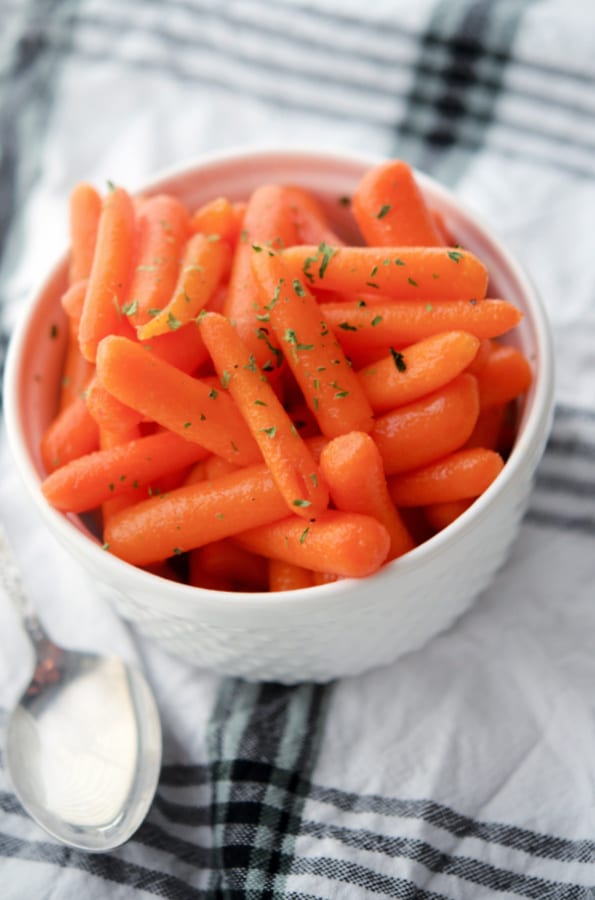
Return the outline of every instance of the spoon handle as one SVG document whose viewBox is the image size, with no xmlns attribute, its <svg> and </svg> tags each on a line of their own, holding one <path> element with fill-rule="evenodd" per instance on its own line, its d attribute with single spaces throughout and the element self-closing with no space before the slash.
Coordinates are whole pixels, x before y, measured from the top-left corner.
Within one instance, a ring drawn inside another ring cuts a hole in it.
<svg viewBox="0 0 595 900">
<path fill-rule="evenodd" d="M 50 641 L 35 611 L 31 601 L 25 592 L 15 558 L 4 528 L 0 523 L 0 584 L 13 603 L 31 640 L 37 646 L 41 643 Z"/>
</svg>

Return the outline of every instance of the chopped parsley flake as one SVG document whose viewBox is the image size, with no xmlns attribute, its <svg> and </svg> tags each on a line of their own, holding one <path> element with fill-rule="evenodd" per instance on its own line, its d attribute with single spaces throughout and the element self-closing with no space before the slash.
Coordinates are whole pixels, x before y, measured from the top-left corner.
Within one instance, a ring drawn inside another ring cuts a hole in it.
<svg viewBox="0 0 595 900">
<path fill-rule="evenodd" d="M 123 305 L 121 309 L 123 315 L 127 316 L 131 316 L 135 314 L 138 310 L 138 300 L 134 300 L 129 303 Z"/>
<path fill-rule="evenodd" d="M 463 253 L 456 251 L 452 250 L 454 251 L 448 251 L 447 255 L 450 259 L 456 263 L 458 263 L 463 257 Z"/>
<path fill-rule="evenodd" d="M 390 347 L 390 352 L 396 367 L 399 372 L 405 372 L 407 367 L 402 353 L 399 352 Z"/>
<path fill-rule="evenodd" d="M 299 279 L 294 279 L 292 283 L 293 283 L 293 287 L 296 294 L 301 297 L 305 297 L 305 291 Z"/>
<path fill-rule="evenodd" d="M 309 531 L 309 526 L 307 526 L 303 531 L 299 539 L 299 543 L 302 544 L 305 542 L 307 535 Z"/>
<path fill-rule="evenodd" d="M 339 328 L 346 331 L 357 331 L 357 328 L 346 321 L 345 322 L 339 323 Z"/>
<path fill-rule="evenodd" d="M 297 498 L 292 501 L 292 505 L 296 507 L 302 508 L 306 508 L 311 506 L 311 501 L 301 498 Z"/>
<path fill-rule="evenodd" d="M 169 312 L 167 318 L 167 324 L 170 329 L 174 331 L 181 327 L 182 322 L 173 315 L 173 313 Z"/>
<path fill-rule="evenodd" d="M 371 321 L 371 325 L 374 327 L 381 323 L 383 319 L 383 317 L 379 315 L 376 315 Z"/>
<path fill-rule="evenodd" d="M 418 287 L 418 283 L 413 279 L 410 277 L 407 278 L 409 284 L 415 287 Z"/>
<path fill-rule="evenodd" d="M 272 427 L 260 429 L 261 432 L 267 434 L 270 438 L 274 438 L 277 432 L 277 428 L 273 425 Z"/>
<path fill-rule="evenodd" d="M 381 219 L 385 217 L 390 211 L 392 207 L 391 206 L 390 204 L 384 204 L 380 209 L 376 216 L 377 219 Z"/>
</svg>

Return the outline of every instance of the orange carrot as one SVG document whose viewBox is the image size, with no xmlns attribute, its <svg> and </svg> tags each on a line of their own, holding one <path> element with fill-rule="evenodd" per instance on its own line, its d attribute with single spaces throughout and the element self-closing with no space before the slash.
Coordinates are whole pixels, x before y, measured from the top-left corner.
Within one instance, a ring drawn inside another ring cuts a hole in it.
<svg viewBox="0 0 595 900">
<path fill-rule="evenodd" d="M 158 335 L 151 339 L 141 342 L 142 346 L 164 361 L 169 363 L 184 372 L 191 373 L 200 367 L 209 357 L 196 322 L 191 322 L 172 331 Z"/>
<path fill-rule="evenodd" d="M 143 414 L 124 404 L 106 390 L 96 377 L 92 377 L 88 385 L 85 394 L 88 409 L 100 428 L 117 434 L 126 433 L 138 425 L 143 419 Z"/>
<path fill-rule="evenodd" d="M 323 206 L 312 193 L 296 186 L 286 186 L 285 190 L 286 200 L 297 230 L 297 243 L 306 244 L 319 244 L 323 242 L 334 245 L 339 245 L 343 243 L 331 226 Z"/>
<path fill-rule="evenodd" d="M 268 589 L 274 592 L 290 590 L 297 590 L 310 587 L 314 584 L 314 573 L 307 569 L 289 562 L 273 559 L 268 559 Z"/>
<path fill-rule="evenodd" d="M 471 506 L 475 498 L 472 499 L 456 500 L 450 502 L 431 504 L 424 507 L 423 511 L 426 518 L 429 523 L 436 532 L 441 531 L 453 522 L 464 512 Z"/>
<path fill-rule="evenodd" d="M 204 477 L 209 480 L 213 480 L 241 468 L 228 460 L 214 454 L 213 454 L 204 462 Z"/>
<path fill-rule="evenodd" d="M 387 475 L 402 473 L 433 462 L 450 453 L 461 448 L 470 435 L 477 419 L 479 410 L 479 401 L 477 383 L 474 376 L 465 373 L 458 376 L 447 385 L 425 397 L 396 409 L 378 418 L 371 434 L 379 449 Z"/>
<path fill-rule="evenodd" d="M 83 394 L 77 397 L 55 417 L 43 434 L 40 446 L 42 462 L 47 472 L 51 472 L 69 462 L 97 449 L 99 445 L 99 431 L 96 423 L 90 414 Z"/>
<path fill-rule="evenodd" d="M 482 448 L 460 450 L 419 469 L 395 476 L 389 479 L 390 494 L 396 506 L 424 506 L 431 504 L 479 497 L 499 474 L 503 466 L 503 459 L 494 451 Z"/>
<path fill-rule="evenodd" d="M 190 238 L 186 245 L 178 278 L 171 297 L 161 310 L 148 321 L 137 329 L 139 340 L 146 340 L 158 335 L 174 330 L 194 319 L 207 304 L 213 295 L 229 265 L 230 257 L 229 245 L 221 240 L 212 241 L 202 233 L 197 233 Z"/>
<path fill-rule="evenodd" d="M 142 501 L 110 519 L 103 537 L 115 555 L 133 564 L 145 565 L 235 534 L 241 531 L 282 518 L 287 514 L 286 502 L 278 490 L 267 467 L 263 464 L 239 469 L 212 482 L 207 481 L 181 487 L 169 494 Z M 303 520 L 296 516 L 297 520 L 304 526 Z"/>
<path fill-rule="evenodd" d="M 56 508 L 73 512 L 92 510 L 109 499 L 149 483 L 154 479 L 190 464 L 208 455 L 204 449 L 169 432 L 161 432 L 121 444 L 116 444 L 108 449 L 95 451 L 72 461 L 53 472 L 42 482 L 41 489 L 47 500 Z"/>
<path fill-rule="evenodd" d="M 373 516 L 385 527 L 390 537 L 390 547 L 387 559 L 391 560 L 414 548 L 414 543 L 390 497 L 380 454 L 376 445 L 370 436 L 362 432 L 352 432 L 333 439 L 322 451 L 320 465 L 329 486 L 333 502 L 338 509 Z"/>
<path fill-rule="evenodd" d="M 472 374 L 477 374 L 486 363 L 491 353 L 493 343 L 490 338 L 483 338 L 480 342 L 476 355 L 472 361 L 467 367 L 467 371 Z"/>
<path fill-rule="evenodd" d="M 201 233 L 206 236 L 219 239 L 226 242 L 231 246 L 235 245 L 240 233 L 244 214 L 244 210 L 239 208 L 226 197 L 221 196 L 202 204 L 192 215 L 190 221 L 190 228 L 193 233 Z"/>
<path fill-rule="evenodd" d="M 438 246 L 443 243 L 412 168 L 402 160 L 396 159 L 379 164 L 368 170 L 360 180 L 353 194 L 352 207 L 355 218 L 366 243 L 371 246 Z"/>
<path fill-rule="evenodd" d="M 92 185 L 82 182 L 74 186 L 70 196 L 69 213 L 70 248 L 69 271 L 69 284 L 73 284 L 88 277 L 91 271 L 95 249 L 98 227 L 102 204 L 101 196 Z"/>
<path fill-rule="evenodd" d="M 315 300 L 299 279 L 291 279 L 284 261 L 280 255 L 254 254 L 253 267 L 261 292 L 262 303 L 278 341 L 283 347 L 287 363 L 302 390 L 304 397 L 322 432 L 329 437 L 355 430 L 370 431 L 373 423 L 372 409 L 364 393 L 361 383 L 346 359 L 337 341 L 328 328 Z"/>
<path fill-rule="evenodd" d="M 186 207 L 173 195 L 159 194 L 145 199 L 139 211 L 136 237 L 137 243 L 135 262 L 122 311 L 137 329 L 149 321 L 170 299 L 178 277 L 180 258 L 190 230 L 190 218 Z"/>
<path fill-rule="evenodd" d="M 310 451 L 300 436 L 267 380 L 263 376 L 252 355 L 239 336 L 231 323 L 222 315 L 215 313 L 205 313 L 200 322 L 201 332 L 223 385 L 229 390 L 261 451 L 278 488 L 286 500 L 289 510 L 307 518 L 315 516 L 328 506 L 328 491 Z"/>
<path fill-rule="evenodd" d="M 488 277 L 484 264 L 470 251 L 437 247 L 342 247 L 302 245 L 287 248 L 283 253 L 293 277 L 300 277 L 311 286 L 320 289 L 357 294 L 362 291 L 371 291 L 389 295 L 395 299 L 408 300 L 422 299 L 426 301 L 462 299 L 479 300 L 486 296 Z"/>
<path fill-rule="evenodd" d="M 212 452 L 239 464 L 251 464 L 262 458 L 258 447 L 231 398 L 225 391 L 216 390 L 160 359 L 135 342 L 112 335 L 102 341 L 97 354 L 97 374 L 102 385 L 123 403 L 137 410 L 145 416 L 186 439 L 200 444 Z"/>
<path fill-rule="evenodd" d="M 124 189 L 118 187 L 111 191 L 104 200 L 99 220 L 95 252 L 79 326 L 79 341 L 82 354 L 89 360 L 94 362 L 99 341 L 107 335 L 118 331 L 122 312 L 121 307 L 129 281 L 135 237 L 135 214 L 132 199 Z"/>
<path fill-rule="evenodd" d="M 68 317 L 68 333 L 66 349 L 62 372 L 59 409 L 62 410 L 81 394 L 93 374 L 94 366 L 81 353 L 78 338 L 79 323 L 87 285 L 87 280 L 83 279 L 70 286 L 61 297 L 61 304 Z"/>
<path fill-rule="evenodd" d="M 259 301 L 259 293 L 252 270 L 251 261 L 257 246 L 264 252 L 293 244 L 297 239 L 297 231 L 289 211 L 285 192 L 282 186 L 265 184 L 254 191 L 249 200 L 244 219 L 242 235 L 236 246 L 223 313 L 236 325 L 240 337 L 245 341 L 261 367 L 273 371 L 277 366 L 278 360 L 277 349 L 264 339 L 266 333 L 261 330 L 262 321 L 257 317 L 263 313 Z"/>
<path fill-rule="evenodd" d="M 496 450 L 500 450 L 500 438 L 503 428 L 506 412 L 506 408 L 503 404 L 499 406 L 489 406 L 482 409 L 481 406 L 478 418 L 474 428 L 470 436 L 464 445 L 469 448 L 474 447 L 482 447 L 487 449 Z"/>
<path fill-rule="evenodd" d="M 195 555 L 195 564 L 206 574 L 213 577 L 229 580 L 232 585 L 232 589 L 257 590 L 266 590 L 268 585 L 268 567 L 267 562 L 264 558 L 249 552 L 235 544 L 231 539 L 227 538 L 209 543 L 191 552 Z"/>
<path fill-rule="evenodd" d="M 360 306 L 356 303 L 325 303 L 320 305 L 322 316 L 334 330 L 346 353 L 356 360 L 374 350 L 386 353 L 389 347 L 400 349 L 438 333 L 455 330 L 465 331 L 480 339 L 501 335 L 515 327 L 522 318 L 521 312 L 507 300 L 489 299 L 474 303 L 464 300 L 441 301 L 432 303 L 423 301 L 394 302 L 386 305 Z"/>
<path fill-rule="evenodd" d="M 476 337 L 466 332 L 452 331 L 431 336 L 406 348 L 401 352 L 392 351 L 390 355 L 363 369 L 358 373 L 362 386 L 375 413 L 382 413 L 430 393 L 446 384 L 468 367 L 475 356 L 480 342 Z"/>
<path fill-rule="evenodd" d="M 136 425 L 131 428 L 128 432 L 123 431 L 119 432 L 112 432 L 104 428 L 99 428 L 100 439 L 99 440 L 99 449 L 103 451 L 110 450 L 116 446 L 126 444 L 131 441 L 138 440 L 141 436 L 140 426 Z M 127 492 L 120 493 L 116 496 L 110 498 L 101 504 L 101 514 L 103 528 L 110 517 L 110 516 L 135 502 L 139 499 L 139 491 L 129 487 Z"/>
<path fill-rule="evenodd" d="M 84 278 L 70 284 L 66 291 L 61 295 L 61 305 L 70 321 L 76 325 L 77 332 L 81 317 L 88 285 L 88 278 Z"/>
<path fill-rule="evenodd" d="M 485 408 L 505 404 L 525 393 L 530 387 L 532 380 L 532 374 L 530 365 L 526 357 L 516 347 L 505 345 L 494 345 L 488 359 L 483 367 L 477 373 L 481 408 Z"/>
<path fill-rule="evenodd" d="M 287 562 L 315 571 L 330 572 L 343 577 L 365 577 L 378 570 L 387 558 L 390 544 L 390 538 L 384 526 L 371 516 L 328 509 L 314 522 L 304 528 L 304 521 L 295 515 L 266 525 L 256 526 L 237 535 L 235 539 L 241 546 L 261 555 Z"/>
</svg>

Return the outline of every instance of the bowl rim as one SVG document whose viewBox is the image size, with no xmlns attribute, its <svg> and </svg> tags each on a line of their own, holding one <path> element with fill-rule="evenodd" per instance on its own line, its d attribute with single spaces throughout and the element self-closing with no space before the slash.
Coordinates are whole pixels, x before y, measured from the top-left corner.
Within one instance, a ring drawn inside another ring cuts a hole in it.
<svg viewBox="0 0 595 900">
<path fill-rule="evenodd" d="M 536 372 L 531 406 L 510 455 L 498 477 L 472 505 L 451 524 L 403 556 L 384 565 L 380 570 L 364 579 L 345 578 L 335 582 L 289 591 L 268 592 L 222 591 L 176 582 L 134 566 L 105 551 L 99 541 L 82 532 L 72 521 L 78 516 L 57 511 L 44 498 L 39 488 L 41 480 L 30 454 L 18 413 L 19 378 L 24 365 L 22 350 L 28 330 L 29 317 L 46 287 L 65 265 L 67 248 L 55 264 L 33 286 L 18 318 L 8 344 L 3 382 L 4 394 L 4 419 L 11 456 L 36 510 L 62 543 L 73 546 L 75 561 L 92 569 L 103 563 L 107 568 L 105 581 L 123 591 L 132 579 L 140 592 L 144 587 L 147 605 L 161 608 L 175 619 L 176 611 L 168 605 L 167 594 L 173 590 L 181 602 L 187 601 L 198 610 L 232 609 L 237 606 L 248 612 L 279 610 L 304 614 L 314 609 L 319 610 L 322 599 L 329 613 L 343 604 L 345 592 L 366 584 L 364 604 L 372 606 L 375 592 L 396 575 L 405 575 L 442 552 L 444 545 L 462 539 L 478 520 L 488 515 L 494 497 L 508 491 L 531 453 L 543 450 L 553 416 L 555 369 L 552 330 L 543 301 L 527 272 L 490 225 L 458 199 L 451 190 L 426 173 L 413 168 L 423 191 L 466 222 L 497 255 L 518 285 L 527 305 L 526 315 L 535 340 Z M 222 164 L 304 159 L 365 169 L 392 157 L 384 155 L 307 147 L 239 147 L 200 154 L 162 168 L 132 192 L 153 193 L 170 181 L 187 177 L 191 172 Z"/>
</svg>

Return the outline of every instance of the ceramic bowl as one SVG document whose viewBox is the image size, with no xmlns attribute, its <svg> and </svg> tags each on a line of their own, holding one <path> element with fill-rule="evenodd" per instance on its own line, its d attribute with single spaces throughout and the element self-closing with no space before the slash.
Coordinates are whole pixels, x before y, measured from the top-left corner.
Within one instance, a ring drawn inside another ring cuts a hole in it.
<svg viewBox="0 0 595 900">
<path fill-rule="evenodd" d="M 533 384 L 520 406 L 517 439 L 502 472 L 481 497 L 450 526 L 369 578 L 344 580 L 292 592 L 268 593 L 235 593 L 202 589 L 173 582 L 132 566 L 105 552 L 82 518 L 57 512 L 47 504 L 39 489 L 44 472 L 39 452 L 39 441 L 55 409 L 64 347 L 49 325 L 57 323 L 59 336 L 67 331 L 59 300 L 66 281 L 66 253 L 33 293 L 10 343 L 5 376 L 5 414 L 8 438 L 17 469 L 43 521 L 89 576 L 89 589 L 101 592 L 144 635 L 193 664 L 226 675 L 291 683 L 308 680 L 325 681 L 383 665 L 425 644 L 465 612 L 505 561 L 527 505 L 533 480 L 551 425 L 554 374 L 551 334 L 542 303 L 521 265 L 491 231 L 436 182 L 418 172 L 420 184 L 430 206 L 440 212 L 456 241 L 478 255 L 489 268 L 492 296 L 505 297 L 525 314 L 511 339 L 525 352 L 533 367 Z M 309 188 L 324 202 L 337 229 L 346 228 L 348 212 L 337 200 L 351 193 L 363 173 L 379 160 L 304 151 L 235 152 L 202 159 L 169 171 L 143 186 L 143 194 L 164 191 L 179 195 L 191 208 L 222 194 L 233 200 L 245 199 L 262 182 L 288 182 Z"/>
</svg>

